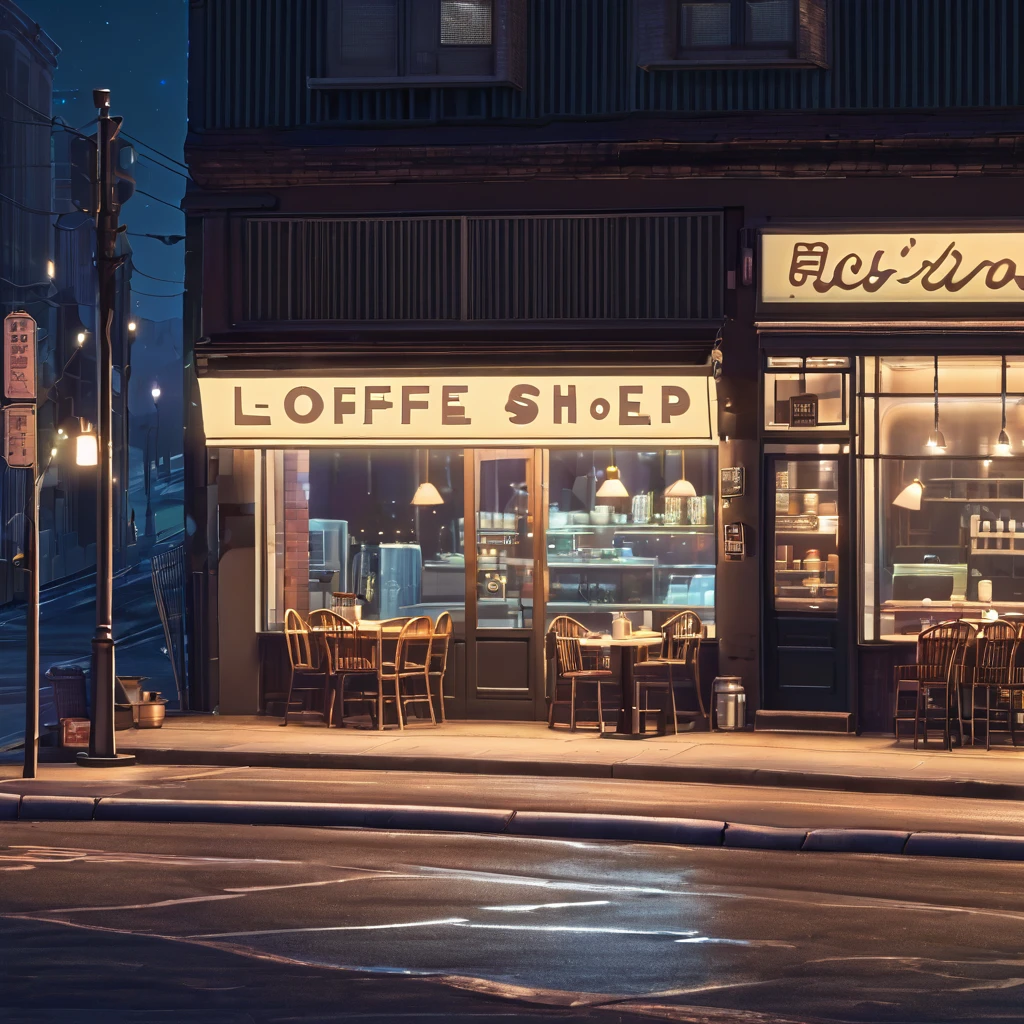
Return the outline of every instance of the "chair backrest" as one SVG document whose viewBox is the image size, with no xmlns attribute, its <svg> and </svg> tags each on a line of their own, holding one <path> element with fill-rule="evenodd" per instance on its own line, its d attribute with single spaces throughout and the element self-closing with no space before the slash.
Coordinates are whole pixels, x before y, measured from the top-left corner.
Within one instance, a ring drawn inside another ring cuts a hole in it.
<svg viewBox="0 0 1024 1024">
<path fill-rule="evenodd" d="M 284 632 L 291 668 L 318 668 L 319 661 L 315 662 L 309 639 L 309 626 L 295 609 L 287 609 L 284 618 Z"/>
<path fill-rule="evenodd" d="M 555 636 L 556 658 L 558 675 L 563 676 L 569 673 L 582 671 L 583 667 L 581 645 L 578 637 Z"/>
<path fill-rule="evenodd" d="M 311 650 L 320 647 L 320 654 L 332 673 L 337 673 L 344 663 L 347 668 L 348 663 L 356 654 L 354 627 L 338 613 L 330 609 L 315 609 L 309 613 L 308 620 Z"/>
<path fill-rule="evenodd" d="M 414 668 L 428 663 L 434 630 L 434 624 L 428 615 L 409 619 L 403 627 L 398 639 L 398 645 L 396 655 L 396 665 L 400 671 Z"/>
<path fill-rule="evenodd" d="M 919 669 L 925 667 L 929 669 L 927 675 L 936 680 L 949 679 L 951 670 L 963 661 L 968 646 L 974 639 L 976 627 L 962 621 L 949 621 L 930 627 L 919 634 L 917 649 L 917 665 Z M 926 677 L 919 672 L 919 678 Z"/>
<path fill-rule="evenodd" d="M 553 619 L 548 631 L 551 634 L 556 637 L 570 637 L 581 638 L 586 636 L 590 632 L 586 626 L 569 616 L 561 615 Z"/>
<path fill-rule="evenodd" d="M 979 682 L 990 683 L 1007 682 L 1014 662 L 1018 641 L 1018 627 L 1004 620 L 986 623 L 977 642 L 975 666 L 976 677 Z"/>
<path fill-rule="evenodd" d="M 703 622 L 695 612 L 687 610 L 677 614 L 668 620 L 662 627 L 662 657 L 674 660 L 692 660 L 698 655 L 703 634 Z"/>
<path fill-rule="evenodd" d="M 386 629 L 392 630 L 404 627 L 407 623 L 411 621 L 411 617 L 396 617 L 390 619 L 382 620 L 378 623 L 382 631 Z"/>
<path fill-rule="evenodd" d="M 444 676 L 446 672 L 447 660 L 453 633 L 453 622 L 450 614 L 446 611 L 439 614 L 434 626 L 434 631 L 430 646 L 430 672 L 435 675 Z"/>
<path fill-rule="evenodd" d="M 310 629 L 316 631 L 332 631 L 336 629 L 340 631 L 351 625 L 337 612 L 331 609 L 321 608 L 310 611 L 307 621 Z"/>
</svg>

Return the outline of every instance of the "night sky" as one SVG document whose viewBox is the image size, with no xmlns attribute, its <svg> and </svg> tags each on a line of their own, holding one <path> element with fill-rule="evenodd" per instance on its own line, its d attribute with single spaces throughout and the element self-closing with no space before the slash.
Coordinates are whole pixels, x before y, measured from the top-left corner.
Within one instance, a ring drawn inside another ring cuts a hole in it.
<svg viewBox="0 0 1024 1024">
<path fill-rule="evenodd" d="M 55 90 L 78 90 L 77 96 L 56 107 L 56 113 L 74 128 L 81 128 L 95 117 L 91 96 L 92 88 L 109 88 L 112 93 L 112 114 L 124 116 L 124 131 L 177 161 L 182 162 L 186 123 L 187 0 L 15 0 L 25 13 L 39 23 L 61 48 L 54 84 Z M 156 240 L 130 236 L 137 270 L 168 281 L 154 281 L 136 274 L 133 280 L 138 314 L 154 321 L 180 317 L 183 279 L 184 242 L 169 247 Z M 141 158 L 135 169 L 138 187 L 176 207 L 186 187 L 181 168 L 143 146 L 135 146 Z M 123 208 L 121 218 L 131 233 L 183 234 L 183 213 L 137 193 Z M 138 292 L 171 297 L 154 299 Z M 156 167 L 157 161 L 180 173 Z"/>
</svg>

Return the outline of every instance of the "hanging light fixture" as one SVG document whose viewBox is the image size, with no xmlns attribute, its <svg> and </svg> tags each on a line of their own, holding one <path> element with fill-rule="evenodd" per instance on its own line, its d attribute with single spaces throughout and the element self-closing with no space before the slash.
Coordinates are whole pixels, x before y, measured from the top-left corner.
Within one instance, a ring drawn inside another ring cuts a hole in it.
<svg viewBox="0 0 1024 1024">
<path fill-rule="evenodd" d="M 606 471 L 606 477 L 596 492 L 596 498 L 630 498 L 629 493 L 620 478 L 618 469 L 615 463 L 614 450 L 611 450 L 611 462 Z"/>
<path fill-rule="evenodd" d="M 924 491 L 924 485 L 920 479 L 915 478 L 912 482 L 905 487 L 896 497 L 891 504 L 894 506 L 916 511 L 920 510 Z"/>
<path fill-rule="evenodd" d="M 997 439 L 995 451 L 999 456 L 1009 456 L 1011 452 L 1011 443 L 1006 428 L 1006 403 L 1007 381 L 1007 369 L 1006 356 L 1003 354 L 1001 364 L 1001 429 Z"/>
<path fill-rule="evenodd" d="M 426 453 L 426 480 L 418 486 L 411 501 L 412 506 L 429 506 L 444 505 L 444 500 L 437 488 L 429 480 L 429 449 Z"/>
<path fill-rule="evenodd" d="M 696 496 L 696 490 L 692 483 L 686 479 L 685 466 L 685 452 L 681 452 L 681 456 L 680 477 L 672 483 L 665 489 L 664 494 L 665 498 L 687 498 Z"/>
<path fill-rule="evenodd" d="M 934 421 L 933 430 L 926 442 L 926 446 L 936 452 L 944 452 L 947 446 L 944 436 L 939 428 L 939 382 L 938 378 L 939 364 L 939 357 L 934 355 L 934 378 L 933 383 L 934 405 Z"/>
<path fill-rule="evenodd" d="M 98 465 L 98 439 L 92 425 L 82 418 L 80 424 L 80 431 L 76 439 L 76 465 L 86 467 L 93 467 Z"/>
</svg>

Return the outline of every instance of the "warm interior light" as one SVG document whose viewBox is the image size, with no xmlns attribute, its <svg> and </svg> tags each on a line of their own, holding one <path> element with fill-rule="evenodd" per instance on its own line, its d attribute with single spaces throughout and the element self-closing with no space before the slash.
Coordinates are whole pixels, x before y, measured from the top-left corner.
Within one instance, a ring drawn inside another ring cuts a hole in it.
<svg viewBox="0 0 1024 1024">
<path fill-rule="evenodd" d="M 934 361 L 933 394 L 934 398 L 934 421 L 933 430 L 926 442 L 926 447 L 938 452 L 944 452 L 946 448 L 946 442 L 944 436 L 939 428 L 939 357 L 935 354 Z"/>
<path fill-rule="evenodd" d="M 52 260 L 47 262 L 47 275 L 51 280 L 55 278 L 55 265 Z"/>
<path fill-rule="evenodd" d="M 95 434 L 82 434 L 77 437 L 76 442 L 76 464 L 83 467 L 98 466 L 98 452 L 97 439 Z"/>
<path fill-rule="evenodd" d="M 1007 456 L 1011 455 L 1011 443 L 1008 435 L 1005 429 L 1001 430 L 996 442 L 995 449 L 996 454 L 1000 456 Z"/>
<path fill-rule="evenodd" d="M 50 455 L 51 459 L 56 457 L 57 453 L 57 448 L 55 447 L 51 449 Z"/>
<path fill-rule="evenodd" d="M 696 497 L 696 491 L 692 483 L 684 478 L 680 478 L 671 484 L 664 492 L 664 497 L 681 498 Z"/>
<path fill-rule="evenodd" d="M 606 478 L 597 490 L 596 497 L 603 498 L 630 498 L 629 493 L 622 482 L 619 477 L 619 472 L 616 466 L 608 466 L 606 472 Z"/>
<path fill-rule="evenodd" d="M 414 506 L 423 506 L 440 505 L 444 504 L 444 500 L 435 486 L 428 481 L 420 484 L 417 489 L 410 503 Z"/>
<path fill-rule="evenodd" d="M 892 503 L 894 506 L 916 511 L 920 510 L 924 491 L 924 485 L 920 480 L 915 478 L 912 482 L 905 487 L 896 497 Z"/>
<path fill-rule="evenodd" d="M 946 450 L 946 442 L 944 436 L 940 430 L 936 429 L 929 435 L 925 446 L 938 452 L 942 452 Z"/>
<path fill-rule="evenodd" d="M 135 320 L 130 320 L 127 325 L 130 332 L 135 332 L 137 328 L 137 324 Z"/>
</svg>

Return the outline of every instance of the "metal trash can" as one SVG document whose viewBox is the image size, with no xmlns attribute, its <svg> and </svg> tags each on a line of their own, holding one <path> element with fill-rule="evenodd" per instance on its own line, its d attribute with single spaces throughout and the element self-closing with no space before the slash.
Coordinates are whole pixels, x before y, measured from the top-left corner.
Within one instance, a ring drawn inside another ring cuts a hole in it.
<svg viewBox="0 0 1024 1024">
<path fill-rule="evenodd" d="M 714 704 L 713 708 L 714 714 L 713 728 L 717 722 L 717 730 L 735 731 L 744 729 L 746 724 L 746 694 L 740 677 L 728 676 L 719 676 L 714 679 L 712 690 Z"/>
</svg>

